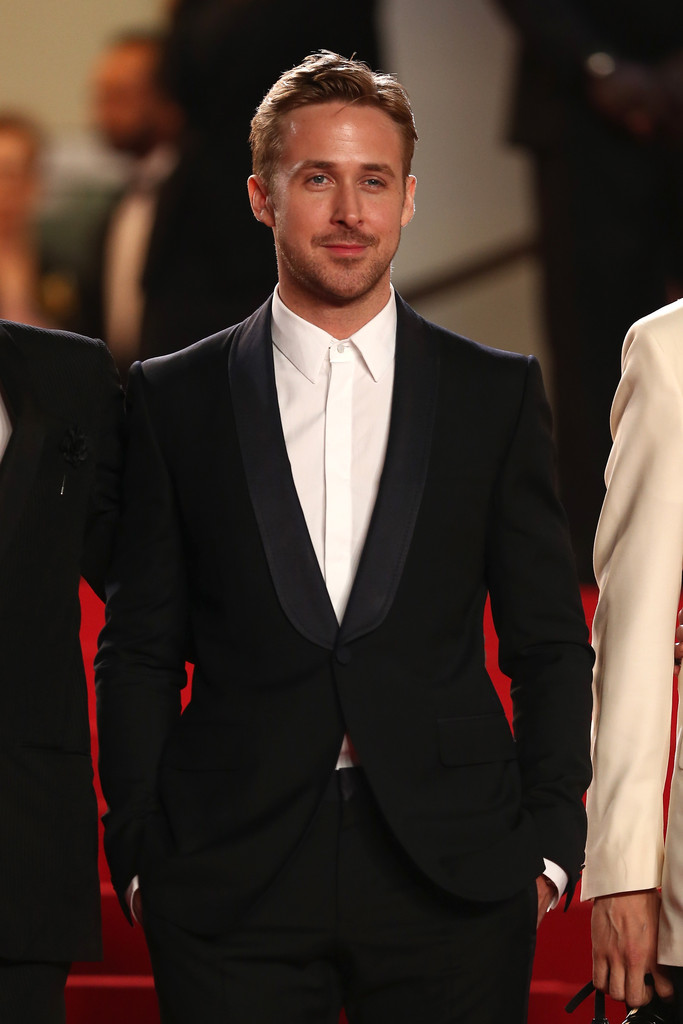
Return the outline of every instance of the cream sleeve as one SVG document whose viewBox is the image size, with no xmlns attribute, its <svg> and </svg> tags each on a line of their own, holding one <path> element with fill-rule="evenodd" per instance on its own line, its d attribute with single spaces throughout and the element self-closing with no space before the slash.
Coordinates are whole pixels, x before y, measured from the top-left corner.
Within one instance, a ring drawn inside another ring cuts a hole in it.
<svg viewBox="0 0 683 1024">
<path fill-rule="evenodd" d="M 672 697 L 673 646 L 683 561 L 683 305 L 680 301 L 635 324 L 624 342 L 621 380 L 614 399 L 611 418 L 613 446 L 605 473 L 607 490 L 595 541 L 595 570 L 601 592 L 592 629 L 597 656 L 594 679 L 593 759 L 594 778 L 587 796 L 588 830 L 586 864 L 582 885 L 582 898 L 660 886 L 664 853 L 663 830 L 663 794 L 668 760 Z"/>
</svg>

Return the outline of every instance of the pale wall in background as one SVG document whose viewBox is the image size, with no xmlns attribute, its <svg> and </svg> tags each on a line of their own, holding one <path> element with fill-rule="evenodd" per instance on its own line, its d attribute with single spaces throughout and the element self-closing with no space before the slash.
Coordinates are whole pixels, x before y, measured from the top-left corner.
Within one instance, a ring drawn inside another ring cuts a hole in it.
<svg viewBox="0 0 683 1024">
<path fill-rule="evenodd" d="M 150 27 L 158 23 L 164 8 L 163 0 L 12 0 L 6 0 L 3 6 L 0 40 L 0 105 L 18 107 L 30 111 L 56 133 L 82 128 L 86 122 L 87 83 L 94 61 L 107 37 L 129 27 Z"/>
<path fill-rule="evenodd" d="M 533 238 L 535 228 L 529 190 L 529 170 L 525 156 L 506 144 L 505 136 L 516 43 L 509 27 L 487 0 L 389 0 L 384 6 L 384 32 L 388 57 L 410 94 L 420 137 L 413 166 L 418 179 L 415 219 L 404 232 L 394 278 L 398 287 L 412 285 L 510 243 Z M 420 312 L 452 329 L 493 346 L 538 355 L 549 383 L 551 369 L 540 326 L 538 265 L 532 257 L 461 290 L 419 303 Z"/>
</svg>

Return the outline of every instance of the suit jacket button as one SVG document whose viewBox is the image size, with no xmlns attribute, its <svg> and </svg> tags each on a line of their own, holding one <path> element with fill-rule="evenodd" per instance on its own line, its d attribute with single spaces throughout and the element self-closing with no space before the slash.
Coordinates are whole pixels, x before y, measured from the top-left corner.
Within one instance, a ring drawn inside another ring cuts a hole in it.
<svg viewBox="0 0 683 1024">
<path fill-rule="evenodd" d="M 338 663 L 342 665 L 348 665 L 351 660 L 351 652 L 349 648 L 343 645 L 340 646 L 335 649 L 335 656 Z"/>
</svg>

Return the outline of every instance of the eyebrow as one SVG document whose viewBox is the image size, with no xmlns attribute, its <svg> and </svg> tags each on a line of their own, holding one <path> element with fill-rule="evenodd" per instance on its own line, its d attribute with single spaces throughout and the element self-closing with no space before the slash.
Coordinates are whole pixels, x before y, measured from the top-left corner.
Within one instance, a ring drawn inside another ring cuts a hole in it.
<svg viewBox="0 0 683 1024">
<path fill-rule="evenodd" d="M 333 169 L 337 165 L 332 161 L 306 159 L 300 162 L 295 169 L 295 173 L 304 170 L 317 169 L 324 170 Z M 363 163 L 360 168 L 365 172 L 372 172 L 381 173 L 389 177 L 396 178 L 395 173 L 391 165 L 383 163 Z"/>
</svg>

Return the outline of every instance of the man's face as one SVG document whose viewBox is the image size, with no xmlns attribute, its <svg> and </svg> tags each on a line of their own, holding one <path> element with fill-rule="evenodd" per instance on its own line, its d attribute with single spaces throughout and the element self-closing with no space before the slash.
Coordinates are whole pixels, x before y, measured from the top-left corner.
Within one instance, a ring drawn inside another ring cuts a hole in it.
<svg viewBox="0 0 683 1024">
<path fill-rule="evenodd" d="M 142 157 L 152 146 L 156 138 L 158 111 L 160 100 L 155 81 L 155 71 L 158 58 L 153 48 L 141 45 L 121 45 L 111 49 L 101 57 L 95 72 L 93 83 L 93 118 L 96 127 L 107 143 L 117 150 Z"/>
<path fill-rule="evenodd" d="M 251 204 L 257 217 L 273 228 L 278 259 L 280 290 L 284 301 L 297 311 L 322 303 L 328 306 L 344 306 L 375 294 L 382 303 L 388 298 L 391 262 L 399 244 L 401 228 L 412 218 L 415 178 L 402 176 L 402 135 L 394 122 L 375 106 L 330 102 L 302 107 L 289 114 L 282 125 L 284 147 L 269 191 L 259 179 L 250 179 Z"/>
</svg>

